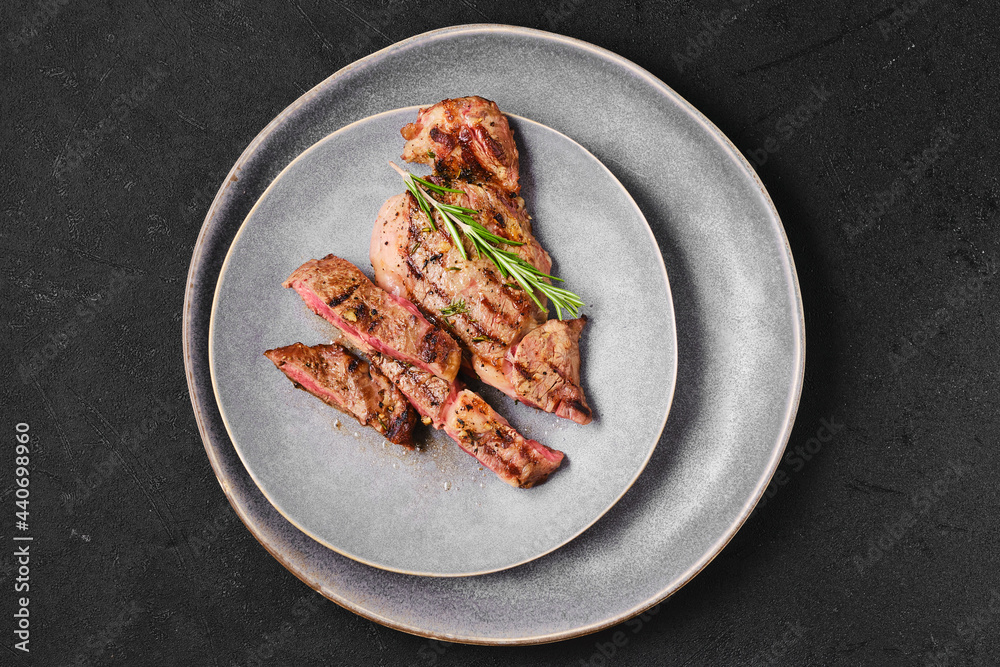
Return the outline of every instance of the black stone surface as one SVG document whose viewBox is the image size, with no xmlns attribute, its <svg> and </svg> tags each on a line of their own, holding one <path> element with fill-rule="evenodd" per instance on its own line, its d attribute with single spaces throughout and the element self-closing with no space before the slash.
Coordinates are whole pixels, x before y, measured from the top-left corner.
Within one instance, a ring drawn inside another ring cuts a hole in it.
<svg viewBox="0 0 1000 667">
<path fill-rule="evenodd" d="M 873 3 L 757 1 L 588 3 L 392 2 L 142 2 L 71 0 L 15 0 L 0 7 L 0 147 L 0 307 L 3 313 L 3 446 L 0 456 L 0 664 L 229 665 L 729 665 L 992 665 L 1000 662 L 1000 496 L 997 489 L 1000 245 L 995 128 L 998 118 L 997 6 L 989 2 L 917 0 Z M 190 254 L 211 197 L 244 147 L 283 108 L 338 68 L 393 42 L 441 26 L 475 22 L 515 24 L 561 32 L 618 52 L 659 76 L 713 120 L 756 165 L 782 216 L 797 264 L 807 319 L 807 379 L 790 447 L 765 503 L 718 558 L 690 584 L 651 614 L 611 630 L 554 645 L 502 649 L 443 644 L 399 633 L 360 618 L 311 592 L 267 553 L 234 517 L 208 464 L 189 403 L 181 354 L 181 308 Z M 29 423 L 31 440 L 29 531 L 15 528 L 15 424 Z M 15 535 L 30 535 L 30 593 L 16 593 Z M 17 597 L 30 597 L 30 654 L 15 649 Z"/>
</svg>

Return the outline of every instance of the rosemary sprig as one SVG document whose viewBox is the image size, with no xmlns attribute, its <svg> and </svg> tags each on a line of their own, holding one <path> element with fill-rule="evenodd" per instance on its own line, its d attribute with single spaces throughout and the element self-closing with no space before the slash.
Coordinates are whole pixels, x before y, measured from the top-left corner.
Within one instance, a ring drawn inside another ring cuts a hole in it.
<svg viewBox="0 0 1000 667">
<path fill-rule="evenodd" d="M 503 278 L 510 278 L 525 291 L 543 312 L 548 312 L 536 295 L 536 291 L 545 295 L 556 308 L 558 319 L 563 320 L 563 308 L 572 317 L 578 317 L 578 309 L 585 305 L 579 296 L 567 290 L 548 283 L 544 278 L 564 283 L 562 279 L 542 272 L 515 253 L 499 246 L 521 246 L 523 242 L 518 242 L 493 234 L 474 218 L 478 211 L 437 201 L 429 192 L 462 194 L 463 191 L 438 185 L 410 173 L 390 162 L 391 166 L 402 176 L 404 183 L 430 221 L 431 228 L 436 230 L 433 212 L 438 213 L 463 258 L 469 259 L 458 228 L 468 237 L 478 255 L 487 257 L 497 268 Z"/>
<path fill-rule="evenodd" d="M 468 308 L 463 298 L 458 300 L 451 302 L 448 306 L 440 311 L 440 313 L 443 317 L 447 317 L 468 312 Z"/>
</svg>

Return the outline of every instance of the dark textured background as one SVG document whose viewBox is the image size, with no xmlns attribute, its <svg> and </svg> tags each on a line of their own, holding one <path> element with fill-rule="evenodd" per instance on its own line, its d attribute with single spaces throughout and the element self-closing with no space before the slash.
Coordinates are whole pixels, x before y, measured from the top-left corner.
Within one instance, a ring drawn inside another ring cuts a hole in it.
<svg viewBox="0 0 1000 667">
<path fill-rule="evenodd" d="M 597 8 L 578 0 L 559 3 L 413 2 L 142 2 L 70 0 L 16 0 L 0 8 L 2 289 L 4 454 L 0 455 L 0 551 L 7 555 L 14 527 L 13 430 L 17 421 L 31 424 L 32 652 L 33 664 L 200 665 L 263 664 L 467 665 L 996 664 L 1000 655 L 1000 498 L 998 494 L 998 198 L 996 137 L 999 57 L 995 3 L 951 0 L 888 2 L 632 2 Z M 785 223 L 801 279 L 807 322 L 807 379 L 787 459 L 765 504 L 705 572 L 644 620 L 594 635 L 543 647 L 500 649 L 441 644 L 380 627 L 321 599 L 268 555 L 230 511 L 198 438 L 181 360 L 181 309 L 190 254 L 209 202 L 241 150 L 280 111 L 335 70 L 386 45 L 429 29 L 472 21 L 506 23 L 552 30 L 606 47 L 650 70 L 701 109 L 756 163 Z M 13 646 L 13 560 L 0 556 L 0 665 L 29 663 Z M 844 426 L 824 442 L 817 439 L 825 420 Z"/>
</svg>

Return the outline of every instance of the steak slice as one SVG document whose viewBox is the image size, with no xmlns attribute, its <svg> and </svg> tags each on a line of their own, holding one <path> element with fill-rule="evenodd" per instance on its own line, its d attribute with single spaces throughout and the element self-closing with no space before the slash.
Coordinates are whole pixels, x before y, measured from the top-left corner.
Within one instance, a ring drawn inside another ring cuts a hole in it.
<svg viewBox="0 0 1000 667">
<path fill-rule="evenodd" d="M 352 415 L 363 425 L 371 426 L 393 443 L 400 444 L 412 449 L 412 432 L 418 416 L 404 396 L 389 379 L 362 360 L 354 356 L 338 344 L 323 344 L 310 347 L 298 342 L 288 346 L 265 351 L 264 355 L 299 388 L 303 389 L 328 404 Z"/>
<path fill-rule="evenodd" d="M 352 336 L 364 341 L 367 346 L 427 370 L 449 382 L 455 379 L 461 363 L 461 351 L 454 339 L 431 324 L 412 303 L 392 295 L 377 287 L 354 265 L 331 254 L 320 260 L 310 260 L 294 271 L 284 283 L 285 288 L 294 288 L 312 310 Z"/>
<path fill-rule="evenodd" d="M 348 342 L 369 357 L 371 375 L 380 377 L 394 384 L 396 389 L 415 407 L 426 423 L 443 430 L 465 450 L 509 484 L 516 487 L 528 488 L 544 481 L 562 462 L 564 454 L 522 436 L 500 415 L 477 394 L 464 388 L 461 382 L 446 380 L 417 365 L 390 356 L 376 349 L 353 328 L 341 327 L 334 319 L 319 313 L 340 329 Z"/>
<path fill-rule="evenodd" d="M 525 403 L 581 424 L 588 424 L 592 419 L 592 412 L 586 401 L 580 385 L 580 369 L 579 336 L 588 319 L 584 316 L 573 320 L 550 320 L 527 334 L 507 352 L 504 367 L 506 376 L 512 385 L 516 396 Z"/>
<path fill-rule="evenodd" d="M 423 417 L 424 423 L 445 431 L 463 450 L 473 456 L 509 485 L 526 489 L 543 482 L 561 465 L 565 454 L 522 436 L 480 396 L 462 386 L 460 381 L 448 382 L 422 369 L 396 360 L 374 351 L 369 351 L 370 364 L 392 381 Z"/>
<path fill-rule="evenodd" d="M 405 161 L 432 165 L 436 174 L 449 178 L 456 178 L 483 183 L 494 182 L 504 190 L 515 194 L 520 191 L 518 152 L 507 119 L 501 112 L 495 102 L 476 96 L 445 100 L 420 110 L 416 121 L 401 128 L 401 135 L 407 140 L 402 157 Z"/>
<path fill-rule="evenodd" d="M 461 381 L 448 382 L 424 370 L 371 350 L 368 354 L 371 364 L 396 385 L 423 418 L 424 423 L 432 425 L 436 430 L 444 427 L 448 408 L 454 401 L 457 394 L 463 387 Z"/>
<path fill-rule="evenodd" d="M 524 438 L 480 396 L 465 388 L 459 392 L 447 411 L 445 432 L 463 448 L 510 485 L 521 488 L 529 488 L 544 481 L 562 464 L 564 453 L 546 447 L 534 440 Z"/>
<path fill-rule="evenodd" d="M 526 489 L 543 482 L 561 465 L 564 454 L 521 435 L 479 395 L 463 387 L 460 381 L 449 383 L 421 369 L 396 361 L 376 352 L 371 355 L 371 363 L 393 381 L 423 417 L 423 421 L 437 429 L 443 429 L 459 446 L 510 485 Z"/>
<path fill-rule="evenodd" d="M 460 382 L 449 383 L 421 369 L 409 366 L 376 353 L 372 357 L 372 364 L 390 378 L 424 417 L 424 422 L 444 431 L 462 448 L 507 483 L 517 488 L 529 488 L 546 480 L 561 464 L 565 454 L 522 436 L 478 394 L 462 387 Z"/>
</svg>

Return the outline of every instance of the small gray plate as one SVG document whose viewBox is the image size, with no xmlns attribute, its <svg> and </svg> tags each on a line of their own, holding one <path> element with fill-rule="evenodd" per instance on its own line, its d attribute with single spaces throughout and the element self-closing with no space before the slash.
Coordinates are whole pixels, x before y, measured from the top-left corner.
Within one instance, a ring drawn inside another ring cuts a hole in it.
<svg viewBox="0 0 1000 667">
<path fill-rule="evenodd" d="M 642 213 L 617 179 L 582 146 L 554 130 L 522 118 L 510 117 L 521 155 L 522 190 L 539 240 L 555 259 L 554 272 L 584 298 L 589 319 L 582 349 L 583 384 L 598 418 L 584 427 L 514 402 L 496 390 L 478 389 L 522 434 L 566 453 L 568 462 L 544 484 L 527 491 L 503 483 L 440 431 L 419 428 L 417 452 L 390 444 L 376 432 L 298 390 L 261 353 L 266 349 L 298 342 L 317 344 L 336 336 L 334 328 L 308 310 L 295 292 L 281 287 L 282 281 L 304 261 L 333 252 L 370 272 L 367 250 L 376 214 L 385 199 L 404 190 L 400 178 L 387 164 L 403 151 L 399 128 L 416 118 L 418 106 L 381 113 L 349 125 L 319 141 L 286 167 L 253 208 L 233 243 L 218 283 L 210 337 L 211 365 L 218 403 L 236 450 L 259 488 L 279 512 L 313 539 L 350 558 L 390 571 L 428 576 L 463 576 L 503 570 L 542 556 L 581 534 L 619 500 L 644 468 L 660 437 L 671 401 L 676 374 L 676 337 L 671 297 L 662 257 Z"/>
</svg>

